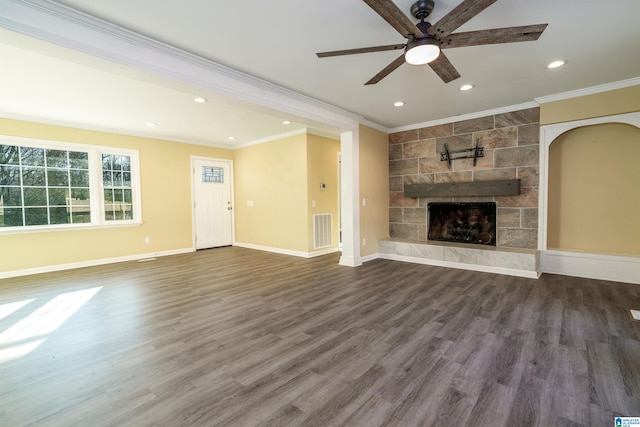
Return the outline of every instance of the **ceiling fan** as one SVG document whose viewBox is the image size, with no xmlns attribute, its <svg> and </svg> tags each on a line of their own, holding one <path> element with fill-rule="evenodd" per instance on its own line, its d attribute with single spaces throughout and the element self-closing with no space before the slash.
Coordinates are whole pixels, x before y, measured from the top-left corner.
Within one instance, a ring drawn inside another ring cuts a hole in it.
<svg viewBox="0 0 640 427">
<path fill-rule="evenodd" d="M 406 39 L 406 43 L 316 53 L 319 58 L 392 50 L 405 49 L 404 53 L 364 84 L 376 84 L 405 62 L 416 65 L 428 64 L 445 83 L 458 79 L 460 75 L 441 49 L 470 46 L 529 41 L 533 41 L 538 39 L 548 24 L 542 24 L 453 33 L 458 28 L 492 4 L 498 0 L 464 0 L 434 25 L 425 21 L 434 8 L 434 0 L 418 0 L 411 7 L 411 15 L 421 21 L 415 25 L 391 0 L 362 0 L 368 5 Z"/>
</svg>

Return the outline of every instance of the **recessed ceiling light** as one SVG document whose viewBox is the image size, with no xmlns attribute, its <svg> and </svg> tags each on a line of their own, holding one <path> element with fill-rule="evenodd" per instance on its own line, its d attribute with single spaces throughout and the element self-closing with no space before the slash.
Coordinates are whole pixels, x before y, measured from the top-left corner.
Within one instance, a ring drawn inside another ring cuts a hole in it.
<svg viewBox="0 0 640 427">
<path fill-rule="evenodd" d="M 150 127 L 156 127 L 157 125 L 156 123 L 152 122 L 147 122 L 146 125 Z"/>
<path fill-rule="evenodd" d="M 557 60 L 552 62 L 547 65 L 547 68 L 552 69 L 560 67 L 566 64 L 566 61 L 561 60 Z"/>
<path fill-rule="evenodd" d="M 395 101 L 393 105 L 396 107 L 401 107 L 405 105 L 405 102 L 401 101 L 397 101 L 396 103 Z"/>
<path fill-rule="evenodd" d="M 473 88 L 474 86 L 471 84 L 466 84 L 458 88 L 462 91 L 467 91 Z"/>
<path fill-rule="evenodd" d="M 200 97 L 196 97 L 195 99 L 194 97 L 194 102 L 199 103 L 204 103 L 208 101 L 206 98 Z"/>
<path fill-rule="evenodd" d="M 230 140 L 235 140 L 235 137 L 233 136 L 228 136 L 227 139 Z"/>
<path fill-rule="evenodd" d="M 281 124 L 288 125 L 292 123 L 290 120 L 285 120 L 281 122 L 283 123 Z"/>
</svg>

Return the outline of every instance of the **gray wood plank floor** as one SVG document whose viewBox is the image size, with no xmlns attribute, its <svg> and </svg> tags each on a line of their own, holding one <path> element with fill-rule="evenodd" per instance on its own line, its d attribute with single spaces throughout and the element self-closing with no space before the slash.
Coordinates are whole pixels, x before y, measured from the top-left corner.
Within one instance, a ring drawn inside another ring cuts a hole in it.
<svg viewBox="0 0 640 427">
<path fill-rule="evenodd" d="M 359 268 L 339 267 L 337 255 L 303 259 L 240 248 L 230 247 L 160 258 L 154 261 L 123 263 L 0 281 L 0 426 L 400 426 L 611 426 L 615 415 L 640 416 L 640 322 L 632 320 L 628 309 L 640 309 L 640 286 L 551 275 L 535 280 L 381 260 L 371 261 Z"/>
</svg>

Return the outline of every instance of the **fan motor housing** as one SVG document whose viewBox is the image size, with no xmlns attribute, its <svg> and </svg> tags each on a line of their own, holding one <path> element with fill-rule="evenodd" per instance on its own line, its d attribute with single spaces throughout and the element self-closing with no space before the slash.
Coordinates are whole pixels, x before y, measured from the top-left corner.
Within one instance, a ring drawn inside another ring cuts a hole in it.
<svg viewBox="0 0 640 427">
<path fill-rule="evenodd" d="M 418 0 L 412 5 L 410 10 L 412 15 L 417 19 L 421 20 L 425 19 L 429 16 L 432 11 L 434 7 L 434 0 Z"/>
</svg>

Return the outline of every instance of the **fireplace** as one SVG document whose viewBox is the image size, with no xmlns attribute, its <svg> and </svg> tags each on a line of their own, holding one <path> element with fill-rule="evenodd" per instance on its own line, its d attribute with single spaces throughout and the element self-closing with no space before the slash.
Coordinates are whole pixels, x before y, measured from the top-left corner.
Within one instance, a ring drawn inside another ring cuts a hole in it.
<svg viewBox="0 0 640 427">
<path fill-rule="evenodd" d="M 455 202 L 429 202 L 427 212 L 428 240 L 433 241 L 475 244 L 496 246 L 496 202 L 469 203 Z"/>
</svg>

